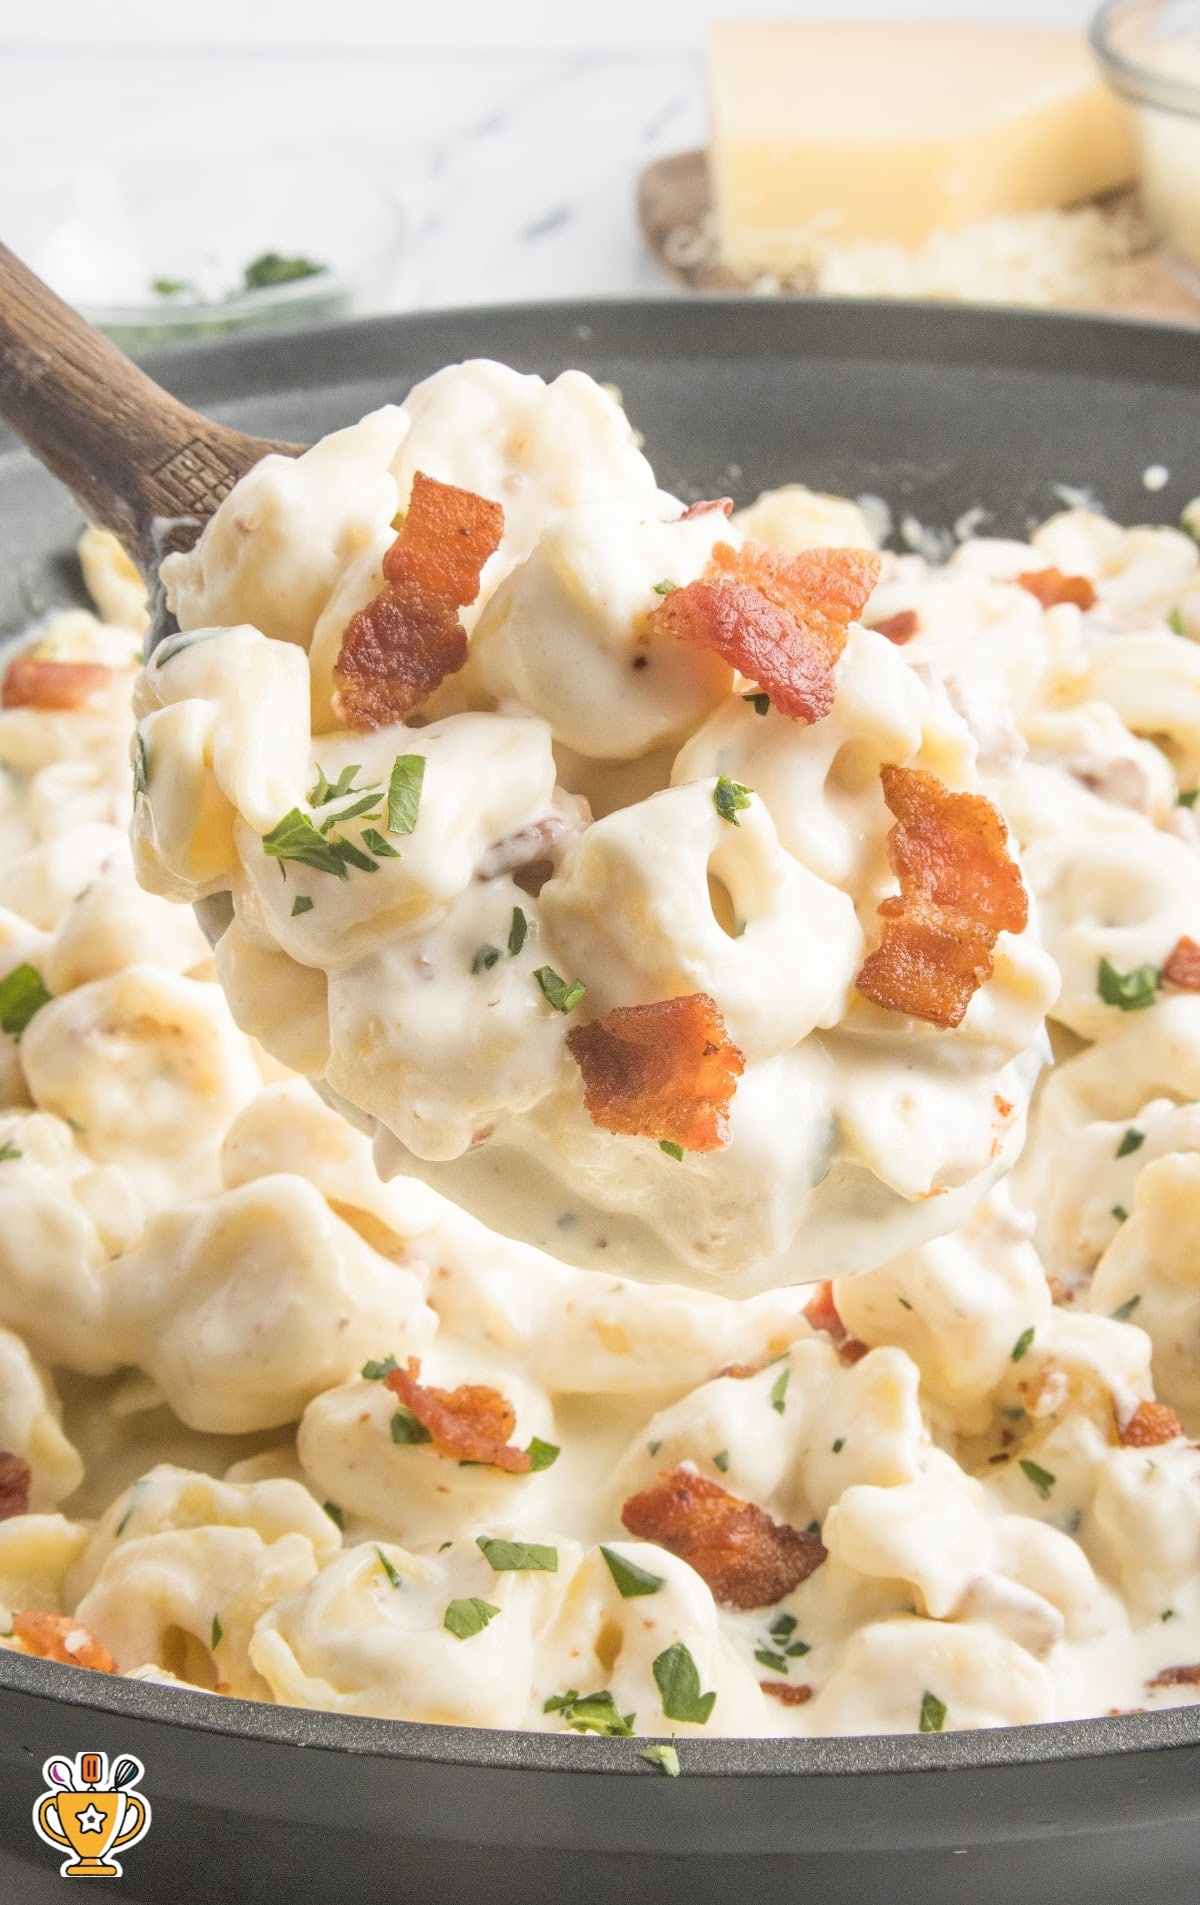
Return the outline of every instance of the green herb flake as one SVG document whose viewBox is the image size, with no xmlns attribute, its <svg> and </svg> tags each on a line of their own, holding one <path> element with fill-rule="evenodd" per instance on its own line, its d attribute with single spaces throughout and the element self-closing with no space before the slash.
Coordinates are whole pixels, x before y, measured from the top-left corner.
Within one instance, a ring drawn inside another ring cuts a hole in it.
<svg viewBox="0 0 1200 1905">
<path fill-rule="evenodd" d="M 1185 626 L 1180 606 L 1174 605 L 1167 616 L 1167 623 L 1172 632 L 1179 636 L 1186 637 L 1188 632 Z"/>
<path fill-rule="evenodd" d="M 1176 1618 L 1176 1611 L 1172 1608 L 1168 1608 L 1161 1613 L 1160 1620 L 1164 1623 Z"/>
<path fill-rule="evenodd" d="M 581 1001 L 586 993 L 586 985 L 578 978 L 569 983 L 563 979 L 550 967 L 544 966 L 535 970 L 534 977 L 547 1001 L 555 1009 L 565 1014 L 570 1013 Z"/>
<path fill-rule="evenodd" d="M 769 1399 L 772 1409 L 777 1413 L 783 1416 L 786 1406 L 786 1395 L 790 1374 L 790 1369 L 784 1369 L 776 1379 L 770 1391 Z"/>
<path fill-rule="evenodd" d="M 1181 807 L 1191 809 L 1195 807 L 1197 800 L 1200 796 L 1200 788 L 1195 788 L 1179 792 L 1176 804 Z"/>
<path fill-rule="evenodd" d="M 13 1141 L 9 1139 L 0 1144 L 0 1163 L 19 1160 L 24 1155 Z"/>
<path fill-rule="evenodd" d="M 323 1504 L 323 1510 L 329 1518 L 340 1531 L 344 1531 L 345 1523 L 344 1512 L 336 1503 L 327 1500 Z"/>
<path fill-rule="evenodd" d="M 1145 1133 L 1136 1127 L 1130 1126 L 1125 1132 L 1115 1153 L 1116 1158 L 1120 1159 L 1132 1154 L 1141 1148 L 1145 1141 Z"/>
<path fill-rule="evenodd" d="M 1034 1342 L 1036 1332 L 1034 1326 L 1030 1326 L 1017 1338 L 1010 1353 L 1010 1360 L 1015 1363 L 1022 1361 Z"/>
<path fill-rule="evenodd" d="M 846 1437 L 839 1437 L 832 1443 L 832 1453 L 839 1454 L 845 1446 L 846 1441 Z"/>
<path fill-rule="evenodd" d="M 664 597 L 675 590 L 678 586 L 674 581 L 664 578 L 653 585 L 653 592 L 660 596 Z"/>
<path fill-rule="evenodd" d="M 426 764 L 424 755 L 406 755 L 395 758 L 389 781 L 387 801 L 387 830 L 391 833 L 404 836 L 414 833 L 418 819 Z"/>
<path fill-rule="evenodd" d="M 764 717 L 768 714 L 771 706 L 769 695 L 763 692 L 745 693 L 742 697 L 743 701 L 753 706 L 757 715 Z"/>
<path fill-rule="evenodd" d="M 672 1743 L 657 1743 L 639 1750 L 639 1757 L 657 1768 L 666 1775 L 673 1778 L 680 1776 L 680 1766 L 677 1749 Z"/>
<path fill-rule="evenodd" d="M 561 1451 L 559 1446 L 534 1436 L 526 1450 L 530 1457 L 530 1472 L 539 1472 L 549 1469 L 557 1460 Z"/>
<path fill-rule="evenodd" d="M 476 1543 L 495 1572 L 520 1571 L 539 1571 L 553 1573 L 558 1571 L 558 1551 L 552 1546 L 481 1536 L 476 1538 Z"/>
<path fill-rule="evenodd" d="M 566 1693 L 550 1697 L 543 1705 L 543 1713 L 560 1713 L 567 1727 L 581 1733 L 592 1732 L 603 1735 L 623 1737 L 632 1736 L 635 1717 L 633 1713 L 622 1715 L 617 1708 L 611 1691 L 606 1689 L 591 1694 L 583 1695 L 570 1688 Z"/>
<path fill-rule="evenodd" d="M 1057 1479 L 1055 1475 L 1030 1459 L 1022 1459 L 1018 1462 L 1020 1468 L 1043 1501 L 1048 1500 Z"/>
<path fill-rule="evenodd" d="M 783 1674 L 787 1674 L 789 1670 L 787 1661 L 783 1654 L 777 1653 L 764 1648 L 756 1649 L 753 1657 L 756 1662 L 770 1670 Z"/>
<path fill-rule="evenodd" d="M 123 1535 L 131 1519 L 134 1509 L 134 1504 L 132 1500 L 114 1530 L 114 1537 L 118 1538 Z"/>
<path fill-rule="evenodd" d="M 913 1305 L 909 1300 L 902 1296 L 898 1296 L 898 1301 L 901 1307 L 910 1312 L 913 1310 Z"/>
<path fill-rule="evenodd" d="M 400 858 L 399 853 L 381 833 L 374 827 L 368 827 L 363 830 L 362 838 L 365 846 L 376 856 L 384 858 Z"/>
<path fill-rule="evenodd" d="M 777 1617 L 771 1624 L 769 1632 L 778 1640 L 784 1642 L 793 1634 L 798 1623 L 795 1617 L 785 1613 Z"/>
<path fill-rule="evenodd" d="M 931 1692 L 926 1691 L 923 1696 L 920 1710 L 919 1729 L 920 1733 L 939 1733 L 944 1730 L 947 1713 L 947 1706 Z"/>
<path fill-rule="evenodd" d="M 789 1659 L 804 1657 L 811 1651 L 810 1645 L 802 1641 L 797 1641 L 787 1646 L 784 1651 Z"/>
<path fill-rule="evenodd" d="M 728 1449 L 723 1449 L 714 1453 L 712 1459 L 714 1464 L 720 1472 L 724 1473 L 728 1471 L 730 1459 Z"/>
<path fill-rule="evenodd" d="M 682 1146 L 669 1140 L 659 1140 L 659 1150 L 677 1162 L 682 1162 L 684 1154 Z"/>
<path fill-rule="evenodd" d="M 658 1576 L 610 1548 L 601 1545 L 600 1552 L 616 1587 L 622 1598 L 635 1598 L 655 1594 L 665 1586 L 665 1577 Z"/>
<path fill-rule="evenodd" d="M 1128 1219 L 1130 1214 L 1127 1208 L 1122 1205 L 1118 1204 L 1111 1207 L 1111 1214 L 1116 1221 L 1121 1224 L 1125 1223 Z"/>
<path fill-rule="evenodd" d="M 147 746 L 140 730 L 135 730 L 133 745 L 133 782 L 135 799 L 139 794 L 147 794 L 149 789 L 149 764 Z"/>
<path fill-rule="evenodd" d="M 390 1354 L 383 1360 L 369 1360 L 362 1366 L 361 1373 L 362 1378 L 371 1381 L 382 1381 L 398 1366 L 395 1356 Z"/>
<path fill-rule="evenodd" d="M 164 298 L 173 298 L 189 292 L 194 298 L 199 296 L 195 282 L 185 279 L 162 276 L 153 278 L 150 282 L 150 288 L 158 296 Z"/>
<path fill-rule="evenodd" d="M 398 1446 L 412 1446 L 428 1444 L 432 1440 L 430 1432 L 409 1409 L 401 1407 L 394 1412 L 390 1424 L 391 1441 Z"/>
<path fill-rule="evenodd" d="M 354 820 L 370 813 L 372 819 L 381 818 L 381 813 L 370 811 L 377 808 L 382 798 L 381 789 L 372 789 L 364 792 L 347 806 L 328 816 L 319 829 L 323 833 L 327 834 L 333 826 Z"/>
<path fill-rule="evenodd" d="M 347 861 L 351 856 L 343 852 L 347 843 L 328 840 L 298 807 L 294 807 L 261 838 L 264 854 L 277 860 L 285 877 L 287 863 L 292 862 L 305 865 L 316 871 L 332 874 L 343 881 L 348 878 Z M 375 863 L 367 861 L 367 865 L 373 869 Z"/>
<path fill-rule="evenodd" d="M 528 920 L 522 909 L 514 905 L 507 943 L 507 950 L 510 957 L 517 957 L 525 946 L 528 930 Z"/>
<path fill-rule="evenodd" d="M 491 944 L 484 944 L 477 949 L 472 960 L 471 969 L 472 976 L 492 968 L 497 964 L 501 956 L 500 949 Z"/>
<path fill-rule="evenodd" d="M 662 1446 L 661 1440 L 654 1440 L 647 1443 L 647 1448 L 648 1454 L 652 1457 L 656 1456 Z"/>
<path fill-rule="evenodd" d="M 299 917 L 313 910 L 314 903 L 311 897 L 299 894 L 295 899 L 291 911 L 291 918 Z"/>
<path fill-rule="evenodd" d="M 402 1578 L 388 1557 L 379 1546 L 376 1546 L 375 1551 L 382 1568 L 393 1588 L 399 1589 L 403 1586 Z"/>
<path fill-rule="evenodd" d="M 1103 1002 L 1125 1012 L 1129 1012 L 1146 1009 L 1154 1004 L 1155 997 L 1162 985 L 1162 974 L 1158 968 L 1150 964 L 1145 964 L 1122 975 L 1106 958 L 1099 961 L 1097 976 L 1097 989 Z"/>
<path fill-rule="evenodd" d="M 214 1653 L 219 1645 L 223 1636 L 223 1629 L 219 1617 L 214 1614 L 211 1631 L 211 1649 Z"/>
<path fill-rule="evenodd" d="M 19 1038 L 38 1011 L 50 1002 L 52 996 L 46 987 L 41 974 L 32 964 L 22 963 L 11 970 L 0 982 L 0 1030 L 15 1038 Z"/>
<path fill-rule="evenodd" d="M 716 1702 L 716 1692 L 702 1693 L 699 1672 L 691 1652 L 683 1641 L 677 1641 L 654 1659 L 652 1669 L 660 1695 L 664 1716 L 677 1721 L 702 1725 L 707 1723 Z"/>
<path fill-rule="evenodd" d="M 284 255 L 274 251 L 266 251 L 247 263 L 243 272 L 243 290 L 253 291 L 298 281 L 327 273 L 327 266 L 301 255 Z"/>
<path fill-rule="evenodd" d="M 501 1609 L 481 1598 L 475 1596 L 453 1600 L 446 1608 L 442 1626 L 461 1642 L 483 1631 L 494 1617 L 499 1615 Z"/>
<path fill-rule="evenodd" d="M 712 797 L 715 810 L 721 819 L 735 826 L 741 826 L 736 814 L 750 807 L 753 796 L 753 790 L 724 776 L 718 776 Z"/>
<path fill-rule="evenodd" d="M 1138 1293 L 1125 1300 L 1110 1314 L 1110 1318 L 1119 1322 L 1127 1321 L 1141 1302 L 1141 1295 Z"/>
</svg>

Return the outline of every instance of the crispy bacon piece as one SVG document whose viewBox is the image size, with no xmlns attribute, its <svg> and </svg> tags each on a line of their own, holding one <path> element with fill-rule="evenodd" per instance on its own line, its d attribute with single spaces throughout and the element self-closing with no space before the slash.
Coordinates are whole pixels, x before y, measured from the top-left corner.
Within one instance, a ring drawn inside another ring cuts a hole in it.
<svg viewBox="0 0 1200 1905">
<path fill-rule="evenodd" d="M 43 659 L 30 655 L 18 655 L 9 664 L 0 689 L 0 707 L 7 709 L 23 707 L 60 711 L 80 709 L 90 698 L 111 688 L 115 671 L 104 665 L 92 662 Z"/>
<path fill-rule="evenodd" d="M 370 729 L 398 722 L 423 703 L 446 678 L 463 667 L 468 642 L 457 612 L 478 596 L 482 568 L 503 535 L 504 514 L 498 503 L 417 473 L 405 522 L 384 560 L 385 587 L 349 620 L 333 672 L 334 704 L 340 719 L 353 729 Z"/>
<path fill-rule="evenodd" d="M 1123 1446 L 1140 1448 L 1153 1447 L 1169 1442 L 1183 1434 L 1183 1427 L 1176 1413 L 1167 1405 L 1150 1401 L 1142 1401 L 1130 1417 L 1118 1427 L 1119 1438 Z"/>
<path fill-rule="evenodd" d="M 728 518 L 733 512 L 733 499 L 728 497 L 696 501 L 686 506 L 678 520 L 685 521 L 716 512 L 721 512 Z"/>
<path fill-rule="evenodd" d="M 761 1691 L 788 1706 L 797 1706 L 807 1704 L 813 1696 L 813 1688 L 806 1684 L 795 1684 L 784 1681 L 760 1681 Z"/>
<path fill-rule="evenodd" d="M 806 550 L 797 554 L 751 542 L 736 550 L 723 542 L 714 548 L 707 577 L 670 592 L 649 618 L 652 630 L 710 649 L 769 694 L 773 707 L 787 716 L 810 724 L 830 712 L 834 697 L 834 667 L 844 647 L 848 625 L 861 612 L 877 580 L 881 563 L 874 552 L 840 548 Z"/>
<path fill-rule="evenodd" d="M 497 1468 L 510 1473 L 529 1473 L 531 1466 L 530 1452 L 511 1446 L 516 1414 L 510 1402 L 497 1389 L 482 1385 L 462 1385 L 449 1391 L 420 1384 L 420 1359 L 409 1358 L 406 1367 L 390 1370 L 384 1384 L 429 1432 L 433 1448 L 440 1454 Z"/>
<path fill-rule="evenodd" d="M 1073 603 L 1083 610 L 1090 609 L 1096 602 L 1096 592 L 1090 580 L 1083 576 L 1068 576 L 1054 566 L 1019 574 L 1016 578 L 1018 585 L 1034 596 L 1047 609 L 1061 603 Z"/>
<path fill-rule="evenodd" d="M 773 1605 L 806 1579 L 825 1561 L 827 1552 L 817 1535 L 774 1522 L 764 1510 L 731 1494 L 714 1481 L 679 1466 L 650 1487 L 627 1500 L 622 1510 L 622 1525 L 635 1536 L 654 1541 L 688 1563 L 706 1581 L 716 1600 L 745 1610 Z"/>
<path fill-rule="evenodd" d="M 567 1044 L 583 1075 L 585 1107 L 596 1126 L 609 1131 L 674 1143 L 689 1151 L 710 1152 L 729 1142 L 728 1107 L 744 1068 L 744 1056 L 729 1038 L 719 1007 L 708 994 L 698 993 L 638 1006 L 616 1008 L 567 1034 Z"/>
<path fill-rule="evenodd" d="M 0 1451 L 0 1521 L 28 1513 L 32 1473 L 29 1461 L 11 1451 Z"/>
<path fill-rule="evenodd" d="M 72 1617 L 41 1610 L 26 1610 L 13 1614 L 12 1631 L 26 1653 L 39 1657 L 108 1673 L 117 1673 L 117 1661 L 87 1627 Z"/>
<path fill-rule="evenodd" d="M 994 945 L 1000 931 L 1020 932 L 1028 922 L 1028 901 L 1019 868 L 1009 854 L 1003 818 L 983 795 L 951 792 L 935 777 L 920 770 L 886 764 L 880 771 L 885 799 L 897 822 L 888 839 L 889 860 L 900 882 L 900 894 L 884 900 L 878 910 L 883 923 L 882 943 L 866 960 L 855 982 L 860 993 L 882 1007 L 949 1028 L 959 1025 L 976 990 L 992 974 Z"/>
<path fill-rule="evenodd" d="M 1200 944 L 1184 934 L 1176 943 L 1163 966 L 1163 978 L 1169 983 L 1186 991 L 1200 991 Z"/>
<path fill-rule="evenodd" d="M 1163 1669 L 1147 1683 L 1150 1688 L 1174 1686 L 1200 1686 L 1200 1663 L 1175 1666 Z"/>
<path fill-rule="evenodd" d="M 839 1359 L 846 1366 L 853 1365 L 869 1352 L 869 1345 L 859 1339 L 850 1337 L 836 1307 L 833 1282 L 826 1280 L 819 1285 L 817 1292 L 803 1312 L 813 1329 L 828 1335 L 837 1351 Z"/>
<path fill-rule="evenodd" d="M 902 610 L 871 626 L 874 630 L 896 645 L 904 645 L 918 633 L 920 625 L 919 618 L 915 610 Z"/>
</svg>

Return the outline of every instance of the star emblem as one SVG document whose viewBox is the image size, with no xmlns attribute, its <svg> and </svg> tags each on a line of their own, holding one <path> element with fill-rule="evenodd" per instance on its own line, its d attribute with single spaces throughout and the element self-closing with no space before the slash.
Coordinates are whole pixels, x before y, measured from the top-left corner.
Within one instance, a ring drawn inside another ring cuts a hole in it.
<svg viewBox="0 0 1200 1905">
<path fill-rule="evenodd" d="M 85 1833 L 104 1833 L 106 1822 L 104 1813 L 93 1804 L 79 1813 L 77 1817 L 77 1825 L 80 1832 Z"/>
</svg>

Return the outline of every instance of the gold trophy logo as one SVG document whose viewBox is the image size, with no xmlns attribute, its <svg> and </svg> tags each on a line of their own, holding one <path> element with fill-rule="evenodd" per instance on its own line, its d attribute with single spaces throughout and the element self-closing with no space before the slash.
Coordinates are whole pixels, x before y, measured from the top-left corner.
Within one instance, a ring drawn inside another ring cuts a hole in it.
<svg viewBox="0 0 1200 1905">
<path fill-rule="evenodd" d="M 62 1877 L 122 1876 L 121 1862 L 113 1856 L 117 1849 L 129 1847 L 145 1836 L 151 1822 L 150 1803 L 131 1788 L 144 1777 L 143 1763 L 128 1754 L 118 1758 L 110 1769 L 106 1754 L 86 1751 L 69 1760 L 56 1756 L 46 1761 L 42 1771 L 47 1787 L 33 1807 L 33 1825 L 44 1842 L 69 1854 L 59 1867 Z"/>
</svg>

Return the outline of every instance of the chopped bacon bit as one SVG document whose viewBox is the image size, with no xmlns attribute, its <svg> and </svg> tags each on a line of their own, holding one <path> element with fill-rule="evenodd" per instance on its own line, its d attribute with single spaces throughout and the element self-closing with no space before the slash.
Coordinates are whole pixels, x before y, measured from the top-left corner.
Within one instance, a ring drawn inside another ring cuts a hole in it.
<svg viewBox="0 0 1200 1905">
<path fill-rule="evenodd" d="M 1187 991 L 1200 991 L 1200 945 L 1186 934 L 1178 940 L 1163 966 L 1163 978 L 1170 984 Z"/>
<path fill-rule="evenodd" d="M 869 1353 L 870 1345 L 859 1339 L 848 1337 L 845 1341 L 837 1346 L 837 1352 L 840 1362 L 845 1366 L 853 1366 Z"/>
<path fill-rule="evenodd" d="M 1176 1413 L 1165 1404 L 1142 1400 L 1134 1412 L 1123 1424 L 1119 1424 L 1119 1438 L 1123 1446 L 1141 1448 L 1158 1446 L 1171 1441 L 1183 1434 L 1183 1427 Z"/>
<path fill-rule="evenodd" d="M 733 499 L 728 497 L 697 501 L 686 506 L 678 520 L 683 521 L 690 520 L 719 511 L 727 517 L 731 516 L 733 509 Z"/>
<path fill-rule="evenodd" d="M 842 548 L 805 550 L 796 554 L 752 542 L 736 549 L 722 543 L 714 547 L 707 577 L 672 591 L 649 617 L 652 630 L 710 648 L 769 695 L 774 708 L 790 717 L 810 724 L 828 715 L 834 699 L 834 668 L 844 646 L 849 623 L 860 613 L 878 578 L 880 563 L 876 553 Z"/>
<path fill-rule="evenodd" d="M 827 1334 L 836 1345 L 847 1339 L 847 1330 L 836 1307 L 833 1281 L 825 1280 L 818 1285 L 816 1293 L 804 1310 L 804 1316 L 814 1330 Z"/>
<path fill-rule="evenodd" d="M 920 624 L 918 614 L 912 610 L 901 610 L 880 622 L 872 625 L 873 630 L 894 644 L 903 645 L 910 641 L 919 631 Z"/>
<path fill-rule="evenodd" d="M 866 960 L 855 982 L 860 993 L 882 1007 L 949 1028 L 961 1023 L 973 995 L 993 971 L 993 951 L 999 931 L 1021 932 L 1028 922 L 1028 901 L 1019 868 L 1009 854 L 1004 820 L 984 795 L 951 792 L 933 774 L 887 764 L 880 770 L 885 800 L 897 821 L 888 838 L 889 861 L 900 882 L 900 894 L 884 900 L 877 910 L 884 923 L 881 944 Z"/>
<path fill-rule="evenodd" d="M 1164 1668 L 1146 1684 L 1151 1688 L 1174 1686 L 1200 1686 L 1200 1663 Z"/>
<path fill-rule="evenodd" d="M 117 1673 L 117 1661 L 87 1627 L 74 1618 L 40 1610 L 27 1610 L 13 1614 L 11 1630 L 25 1652 L 38 1657 L 108 1673 Z"/>
<path fill-rule="evenodd" d="M 1061 603 L 1072 603 L 1084 610 L 1090 609 L 1097 600 L 1095 589 L 1087 576 L 1067 576 L 1055 566 L 1019 574 L 1016 578 L 1018 585 L 1034 596 L 1046 610 Z"/>
<path fill-rule="evenodd" d="M 383 572 L 387 582 L 412 584 L 424 594 L 435 595 L 459 608 L 470 605 L 478 596 L 482 569 L 501 541 L 504 529 L 504 512 L 502 506 L 471 491 L 439 482 L 419 470 L 414 477 L 408 510 L 399 534 L 383 560 Z"/>
<path fill-rule="evenodd" d="M 730 1040 L 719 1008 L 709 994 L 696 993 L 650 1004 L 616 1008 L 567 1034 L 567 1044 L 583 1075 L 585 1106 L 593 1122 L 604 1130 L 678 1144 L 687 1151 L 710 1152 L 729 1142 L 728 1107 L 744 1068 L 744 1055 Z"/>
<path fill-rule="evenodd" d="M 1011 1116 L 1014 1108 L 1013 1103 L 997 1093 L 993 1095 L 993 1102 L 996 1113 L 1002 1119 L 1006 1119 Z"/>
<path fill-rule="evenodd" d="M 352 729 L 371 729 L 400 722 L 466 661 L 467 640 L 457 612 L 478 596 L 482 567 L 502 539 L 504 518 L 501 506 L 471 492 L 440 483 L 417 472 L 405 524 L 384 559 L 384 588 L 349 620 L 333 672 L 336 714 Z"/>
<path fill-rule="evenodd" d="M 813 1688 L 806 1684 L 794 1684 L 784 1681 L 763 1681 L 759 1683 L 762 1691 L 785 1705 L 796 1706 L 807 1704 L 813 1696 Z"/>
<path fill-rule="evenodd" d="M 421 1385 L 419 1359 L 409 1357 L 406 1368 L 391 1369 L 384 1384 L 429 1432 L 432 1446 L 439 1454 L 494 1467 L 510 1473 L 528 1473 L 531 1467 L 530 1452 L 511 1446 L 516 1414 L 510 1402 L 497 1389 L 481 1385 L 462 1385 L 451 1391 Z"/>
<path fill-rule="evenodd" d="M 24 1458 L 10 1451 L 0 1451 L 0 1521 L 28 1513 L 32 1471 L 29 1462 Z"/>
<path fill-rule="evenodd" d="M 806 1579 L 825 1561 L 827 1552 L 818 1535 L 775 1522 L 763 1509 L 734 1495 L 704 1476 L 679 1466 L 624 1503 L 621 1522 L 631 1534 L 656 1542 L 693 1567 L 720 1602 L 747 1610 L 773 1605 Z"/>
<path fill-rule="evenodd" d="M 31 655 L 18 655 L 10 662 L 0 690 L 0 707 L 7 709 L 23 707 L 60 711 L 80 709 L 92 697 L 111 688 L 116 672 L 107 666 L 94 662 L 41 659 Z"/>
</svg>

